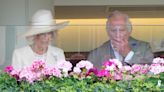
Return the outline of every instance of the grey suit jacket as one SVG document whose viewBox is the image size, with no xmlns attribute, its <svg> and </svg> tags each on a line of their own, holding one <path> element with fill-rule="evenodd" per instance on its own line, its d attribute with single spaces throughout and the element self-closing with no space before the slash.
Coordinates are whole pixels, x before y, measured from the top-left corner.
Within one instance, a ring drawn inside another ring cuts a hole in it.
<svg viewBox="0 0 164 92">
<path fill-rule="evenodd" d="M 134 50 L 134 54 L 132 58 L 129 62 L 130 65 L 137 64 L 151 64 L 151 63 L 153 59 L 153 54 L 152 52 L 149 44 L 145 42 L 137 40 L 131 37 L 129 39 L 129 44 L 132 50 L 133 52 Z M 114 52 L 111 46 L 110 41 L 111 40 L 109 40 L 99 47 L 91 51 L 88 57 L 88 60 L 92 62 L 96 68 L 97 68 L 101 69 L 102 63 L 107 60 L 110 59 L 115 58 Z"/>
</svg>

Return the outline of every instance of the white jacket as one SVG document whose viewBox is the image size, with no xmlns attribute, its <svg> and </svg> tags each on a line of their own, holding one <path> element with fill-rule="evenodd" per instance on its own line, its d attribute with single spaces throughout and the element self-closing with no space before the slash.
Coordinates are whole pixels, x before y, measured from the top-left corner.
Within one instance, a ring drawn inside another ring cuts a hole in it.
<svg viewBox="0 0 164 92">
<path fill-rule="evenodd" d="M 22 68 L 31 66 L 34 61 L 36 56 L 35 55 L 33 51 L 30 46 L 25 46 L 25 47 L 18 49 L 15 50 L 13 54 L 12 63 L 12 67 L 13 65 L 14 69 L 22 69 Z M 57 62 L 63 60 L 65 60 L 65 58 L 63 50 L 59 48 L 51 46 L 48 46 L 48 49 L 46 59 L 46 66 L 50 67 L 52 66 L 56 66 Z"/>
</svg>

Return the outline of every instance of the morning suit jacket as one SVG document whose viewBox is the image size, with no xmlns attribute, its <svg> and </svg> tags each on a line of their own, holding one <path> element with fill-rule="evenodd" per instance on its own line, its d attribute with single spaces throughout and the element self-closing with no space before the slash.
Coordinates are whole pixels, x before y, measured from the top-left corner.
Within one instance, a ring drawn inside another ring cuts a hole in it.
<svg viewBox="0 0 164 92">
<path fill-rule="evenodd" d="M 153 54 L 151 50 L 150 45 L 146 42 L 140 41 L 135 39 L 131 37 L 129 39 L 129 44 L 131 48 L 131 49 L 134 53 L 133 57 L 132 58 L 129 62 L 130 65 L 137 64 L 151 64 L 151 63 L 153 59 Z M 89 53 L 88 60 L 92 62 L 97 69 L 98 67 L 100 70 L 103 63 L 104 62 L 109 59 L 115 58 L 114 52 L 111 45 L 110 40 L 108 40 L 108 41 L 104 43 L 104 44 L 97 48 L 93 50 Z M 121 62 L 123 62 L 122 60 Z"/>
</svg>

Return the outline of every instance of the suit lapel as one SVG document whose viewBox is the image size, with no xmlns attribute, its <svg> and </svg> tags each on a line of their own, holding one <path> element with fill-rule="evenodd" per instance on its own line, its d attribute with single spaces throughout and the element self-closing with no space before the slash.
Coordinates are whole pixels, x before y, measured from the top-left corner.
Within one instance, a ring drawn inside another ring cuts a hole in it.
<svg viewBox="0 0 164 92">
<path fill-rule="evenodd" d="M 103 59 L 102 58 L 103 61 L 113 58 L 115 58 L 115 56 L 111 46 L 110 41 L 108 41 L 105 43 L 104 44 L 102 48 L 103 49 L 101 53 L 103 54 L 101 55 Z"/>
<path fill-rule="evenodd" d="M 109 43 L 109 49 L 111 57 L 112 58 L 116 58 L 114 54 L 114 52 L 112 48 L 111 43 Z"/>
<path fill-rule="evenodd" d="M 137 47 L 138 44 L 138 41 L 131 37 L 129 39 L 129 44 L 132 50 L 132 51 L 136 52 L 137 50 L 138 45 Z"/>
</svg>

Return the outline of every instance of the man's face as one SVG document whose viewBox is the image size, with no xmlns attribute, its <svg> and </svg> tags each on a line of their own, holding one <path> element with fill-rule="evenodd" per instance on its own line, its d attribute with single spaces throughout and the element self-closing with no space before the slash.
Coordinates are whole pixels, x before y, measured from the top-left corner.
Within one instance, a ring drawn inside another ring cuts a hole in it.
<svg viewBox="0 0 164 92">
<path fill-rule="evenodd" d="M 130 36 L 131 32 L 129 32 L 126 25 L 126 21 L 124 17 L 120 16 L 115 16 L 117 17 L 114 17 L 109 20 L 108 21 L 108 25 L 110 22 L 110 25 L 107 31 L 108 31 L 111 41 L 112 40 L 116 39 L 119 40 L 123 39 L 128 40 L 129 36 Z"/>
</svg>

